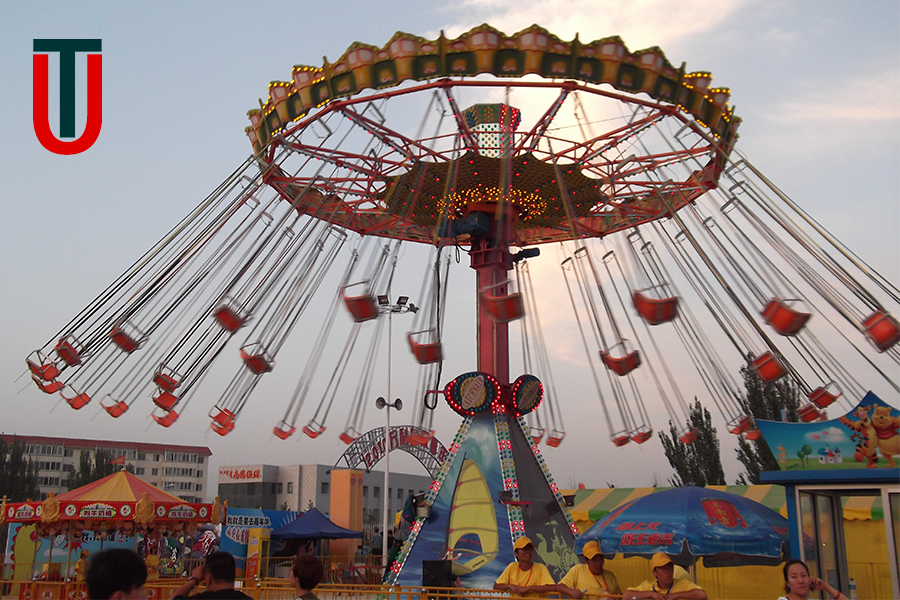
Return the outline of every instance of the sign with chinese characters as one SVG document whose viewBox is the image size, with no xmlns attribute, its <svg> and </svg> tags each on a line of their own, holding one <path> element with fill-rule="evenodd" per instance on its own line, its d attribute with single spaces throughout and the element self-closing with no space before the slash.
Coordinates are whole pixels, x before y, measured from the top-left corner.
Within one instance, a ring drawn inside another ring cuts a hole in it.
<svg viewBox="0 0 900 600">
<path fill-rule="evenodd" d="M 261 468 L 223 468 L 219 468 L 219 483 L 246 482 L 261 482 L 263 472 Z"/>
</svg>

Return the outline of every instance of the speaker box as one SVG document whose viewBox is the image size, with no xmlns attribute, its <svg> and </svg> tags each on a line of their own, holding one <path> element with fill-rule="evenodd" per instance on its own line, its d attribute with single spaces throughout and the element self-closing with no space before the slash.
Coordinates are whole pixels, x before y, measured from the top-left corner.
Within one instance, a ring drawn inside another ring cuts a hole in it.
<svg viewBox="0 0 900 600">
<path fill-rule="evenodd" d="M 455 583 L 455 578 L 452 573 L 452 562 L 448 560 L 422 560 L 423 587 L 453 587 Z"/>
</svg>

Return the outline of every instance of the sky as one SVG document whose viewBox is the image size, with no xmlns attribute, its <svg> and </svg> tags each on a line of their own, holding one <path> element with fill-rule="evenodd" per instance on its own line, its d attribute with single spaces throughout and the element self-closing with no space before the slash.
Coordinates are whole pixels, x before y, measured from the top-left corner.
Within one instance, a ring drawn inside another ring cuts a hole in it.
<svg viewBox="0 0 900 600">
<path fill-rule="evenodd" d="M 163 3 L 80 2 L 0 3 L 0 166 L 4 217 L 0 222 L 0 430 L 9 433 L 203 445 L 213 450 L 212 470 L 221 465 L 335 463 L 345 447 L 334 435 L 313 441 L 299 434 L 283 443 L 269 433 L 294 385 L 288 377 L 272 383 L 226 438 L 210 432 L 206 412 L 215 399 L 199 399 L 175 426 L 165 430 L 149 420 L 149 398 L 114 422 L 94 403 L 75 413 L 55 396 L 42 395 L 24 374 L 24 360 L 239 166 L 252 151 L 244 131 L 247 112 L 265 98 L 269 81 L 289 79 L 293 64 L 321 65 L 323 56 L 335 60 L 355 41 L 381 46 L 398 30 L 433 39 L 443 30 L 450 37 L 485 22 L 510 35 L 536 22 L 564 40 L 620 36 L 631 50 L 659 45 L 673 64 L 712 72 L 714 85 L 729 87 L 742 124 L 737 149 L 826 228 L 894 284 L 900 281 L 900 7 L 893 1 L 645 0 L 630 2 L 468 0 L 452 4 L 421 0 L 414 2 L 270 2 L 257 6 L 228 1 Z M 33 39 L 100 38 L 103 45 L 103 123 L 98 141 L 86 152 L 70 156 L 53 155 L 38 143 L 31 121 Z M 559 404 L 569 428 L 563 445 L 542 450 L 561 487 L 643 486 L 666 482 L 670 470 L 658 440 L 618 449 L 609 444 L 596 402 L 585 403 L 579 386 L 562 392 Z M 741 468 L 734 457 L 734 441 L 719 421 L 727 480 L 733 482 Z M 443 404 L 435 415 L 439 438 L 449 445 L 459 419 Z M 557 380 L 583 379 L 583 364 L 563 359 Z M 570 340 L 554 339 L 553 328 L 545 333 L 550 349 L 564 356 Z M 399 456 L 392 467 L 422 474 L 415 460 Z M 459 374 L 474 367 L 463 360 L 449 364 L 444 373 Z M 402 382 L 411 378 L 399 359 L 394 371 Z M 380 414 L 372 410 L 367 425 L 380 425 Z M 402 349 L 403 336 L 394 333 L 395 348 Z M 665 427 L 665 415 L 653 423 L 658 430 Z"/>
</svg>

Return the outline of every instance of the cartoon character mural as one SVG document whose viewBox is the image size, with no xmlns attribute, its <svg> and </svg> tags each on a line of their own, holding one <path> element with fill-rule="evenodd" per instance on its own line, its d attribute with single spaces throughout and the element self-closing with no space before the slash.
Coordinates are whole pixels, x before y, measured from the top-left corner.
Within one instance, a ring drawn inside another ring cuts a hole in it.
<svg viewBox="0 0 900 600">
<path fill-rule="evenodd" d="M 850 412 L 836 419 L 806 423 L 788 423 L 758 420 L 761 433 L 771 448 L 776 448 L 779 466 L 783 470 L 886 468 L 895 468 L 899 464 L 895 459 L 900 453 L 900 411 L 886 403 L 870 391 Z"/>
</svg>

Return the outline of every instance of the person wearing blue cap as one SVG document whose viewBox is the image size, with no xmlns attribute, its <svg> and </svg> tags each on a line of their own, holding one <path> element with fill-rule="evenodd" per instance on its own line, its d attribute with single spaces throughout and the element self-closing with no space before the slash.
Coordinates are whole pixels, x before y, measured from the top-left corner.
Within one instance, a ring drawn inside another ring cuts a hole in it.
<svg viewBox="0 0 900 600">
<path fill-rule="evenodd" d="M 529 598 L 543 598 L 549 593 L 556 592 L 556 583 L 545 565 L 533 561 L 535 548 L 533 542 L 525 535 L 516 540 L 513 546 L 516 561 L 508 565 L 493 586 L 493 590 L 508 591 L 514 595 Z"/>
<path fill-rule="evenodd" d="M 587 596 L 621 595 L 621 590 L 614 574 L 604 569 L 605 558 L 597 541 L 590 541 L 585 544 L 582 554 L 586 564 L 578 564 L 572 567 L 564 577 L 557 585 L 557 592 L 567 595 L 572 598 L 577 600 Z"/>
</svg>

